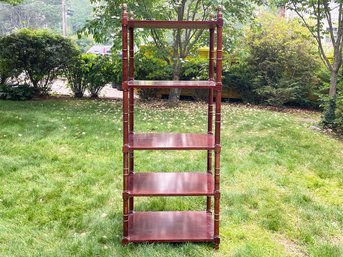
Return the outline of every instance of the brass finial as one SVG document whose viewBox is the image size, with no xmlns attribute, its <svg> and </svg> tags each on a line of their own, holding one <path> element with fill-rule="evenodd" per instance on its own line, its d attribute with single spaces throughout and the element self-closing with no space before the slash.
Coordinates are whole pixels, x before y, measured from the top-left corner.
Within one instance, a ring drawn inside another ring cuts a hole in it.
<svg viewBox="0 0 343 257">
<path fill-rule="evenodd" d="M 130 20 L 133 20 L 134 18 L 134 12 L 132 11 L 129 12 Z"/>
<path fill-rule="evenodd" d="M 210 13 L 210 20 L 213 21 L 215 17 L 214 13 Z"/>
<path fill-rule="evenodd" d="M 123 11 L 127 11 L 127 4 L 125 2 L 122 6 Z"/>
</svg>

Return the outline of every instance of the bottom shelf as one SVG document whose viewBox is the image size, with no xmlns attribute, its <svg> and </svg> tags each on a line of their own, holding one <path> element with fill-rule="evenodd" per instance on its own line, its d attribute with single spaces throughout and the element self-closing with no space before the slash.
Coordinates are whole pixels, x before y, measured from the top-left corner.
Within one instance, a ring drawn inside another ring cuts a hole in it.
<svg viewBox="0 0 343 257">
<path fill-rule="evenodd" d="M 131 242 L 211 242 L 214 240 L 213 235 L 213 219 L 211 214 L 204 211 L 163 211 L 159 212 L 137 212 L 129 215 L 129 226 L 128 241 Z"/>
</svg>

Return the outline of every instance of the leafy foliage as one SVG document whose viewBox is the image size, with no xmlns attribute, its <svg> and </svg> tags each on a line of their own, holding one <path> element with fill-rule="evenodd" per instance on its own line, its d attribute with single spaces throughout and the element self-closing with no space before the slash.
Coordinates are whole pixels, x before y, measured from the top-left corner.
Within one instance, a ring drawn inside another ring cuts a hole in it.
<svg viewBox="0 0 343 257">
<path fill-rule="evenodd" d="M 32 87 L 28 85 L 10 85 L 0 84 L 0 99 L 9 100 L 29 100 L 33 98 L 38 93 L 36 88 Z"/>
<path fill-rule="evenodd" d="M 11 69 L 13 68 L 9 66 L 9 62 L 4 58 L 0 58 L 0 84 L 4 84 L 9 77 L 11 77 L 14 71 L 14 69 Z"/>
<path fill-rule="evenodd" d="M 10 0 L 10 5 L 8 1 L 0 1 L 0 35 L 4 35 L 9 34 L 18 29 L 25 28 L 32 28 L 36 29 L 47 28 L 56 32 L 57 33 L 61 33 L 61 0 L 27 0 L 23 1 L 19 0 Z M 68 34 L 75 34 L 77 30 L 81 29 L 89 18 L 90 20 L 92 16 L 92 3 L 88 0 L 75 0 L 71 1 L 66 1 L 67 18 Z"/>
<path fill-rule="evenodd" d="M 113 73 L 112 64 L 108 56 L 104 56 L 92 54 L 84 54 L 82 57 L 85 65 L 84 68 L 87 84 L 87 88 L 90 92 L 92 98 L 97 98 L 99 93 L 104 86 L 108 83 L 112 81 L 113 77 Z"/>
<path fill-rule="evenodd" d="M 127 2 L 129 10 L 134 12 L 137 19 L 149 20 L 153 19 L 160 20 L 197 21 L 210 20 L 210 12 L 215 12 L 215 8 L 219 5 L 223 5 L 225 27 L 231 31 L 224 38 L 224 45 L 228 46 L 227 42 L 231 42 L 232 36 L 236 34 L 235 31 L 239 31 L 238 26 L 232 26 L 251 18 L 253 10 L 257 1 L 251 0 L 237 1 L 239 0 L 213 1 L 206 0 L 202 1 L 194 0 L 172 1 L 166 1 L 156 0 L 152 1 L 144 0 L 139 3 L 129 0 Z M 208 43 L 208 38 L 203 30 L 182 29 L 172 30 L 137 30 L 136 37 L 136 43 L 140 44 L 140 40 L 145 42 L 148 37 L 152 38 L 155 45 L 164 56 L 165 60 L 170 60 L 173 65 L 172 80 L 179 80 L 184 59 L 192 53 L 199 45 Z M 87 23 L 82 32 L 93 34 L 97 41 L 113 40 L 115 48 L 119 49 L 121 45 L 121 35 L 120 31 L 121 9 L 122 1 L 114 0 L 104 2 L 100 0 L 94 0 L 97 5 L 94 10 L 95 16 L 93 20 Z M 179 100 L 180 93 L 180 89 L 171 89 L 169 99 L 175 103 Z"/>
<path fill-rule="evenodd" d="M 184 63 L 183 62 L 181 73 L 182 71 L 181 76 L 180 76 L 182 80 L 204 80 L 208 79 L 208 61 L 206 58 L 202 58 L 196 55 L 197 56 L 187 58 Z"/>
<path fill-rule="evenodd" d="M 161 53 L 153 46 L 149 45 L 141 48 L 139 52 L 135 55 L 135 78 L 139 80 L 172 80 L 172 65 L 158 55 Z M 140 99 L 144 100 L 148 100 L 156 97 L 157 89 L 139 89 L 138 92 Z"/>
<path fill-rule="evenodd" d="M 78 51 L 70 40 L 45 30 L 34 30 L 24 29 L 0 39 L 0 59 L 5 61 L 6 64 L 21 75 L 16 77 L 20 82 L 24 81 L 28 81 L 33 87 L 38 88 L 44 93 L 48 92 L 53 81 L 70 62 L 78 55 Z"/>
<path fill-rule="evenodd" d="M 209 19 L 210 12 L 215 13 L 215 10 L 218 5 L 223 5 L 224 21 L 226 25 L 225 28 L 231 31 L 224 38 L 224 45 L 230 48 L 231 36 L 236 35 L 237 27 L 237 22 L 243 22 L 252 18 L 253 16 L 252 12 L 255 8 L 254 4 L 263 2 L 262 1 L 246 0 L 242 1 L 238 0 L 212 1 L 197 1 L 191 0 L 179 1 L 143 0 L 138 5 L 137 1 L 130 0 L 126 1 L 129 10 L 134 12 L 135 18 L 139 19 L 174 20 L 181 18 L 184 20 L 204 20 Z M 89 21 L 81 32 L 88 34 L 93 34 L 97 41 L 106 41 L 113 40 L 115 48 L 120 49 L 121 43 L 121 36 L 119 28 L 121 27 L 121 14 L 123 1 L 117 0 L 113 0 L 105 2 L 98 0 L 92 0 L 96 5 L 94 8 L 94 19 Z M 167 41 L 168 31 L 156 31 L 152 33 L 154 38 L 162 40 L 156 43 L 157 47 L 164 45 Z M 147 30 L 137 31 L 137 42 L 146 38 L 151 35 L 151 31 Z M 196 34 L 191 46 L 195 46 L 199 43 L 206 42 L 206 38 Z M 194 31 L 190 30 L 186 30 L 182 33 L 192 34 Z M 178 10 L 179 6 L 184 9 L 179 15 Z M 192 51 L 192 47 L 184 54 L 187 54 Z"/>
<path fill-rule="evenodd" d="M 338 73 L 342 66 L 343 33 L 343 5 L 342 1 L 338 0 L 331 1 L 327 0 L 308 1 L 288 0 L 278 0 L 277 3 L 283 5 L 297 14 L 303 24 L 308 30 L 316 41 L 322 61 L 327 69 L 330 73 L 330 87 L 328 93 L 328 102 L 326 102 L 326 113 L 324 116 L 323 124 L 328 127 L 332 127 L 335 126 L 335 119 L 337 92 Z M 324 36 L 326 36 L 326 40 L 329 44 L 333 51 L 333 57 L 331 61 L 328 57 L 328 53 L 324 46 Z"/>
<path fill-rule="evenodd" d="M 97 98 L 99 93 L 104 86 L 112 81 L 118 82 L 119 73 L 118 73 L 121 68 L 121 64 L 117 58 L 114 58 L 113 63 L 110 58 L 111 57 L 92 54 L 83 54 L 78 56 L 75 61 L 69 64 L 66 69 L 65 74 L 67 77 L 69 86 L 73 92 L 75 97 L 79 98 L 83 97 L 86 90 L 89 90 L 92 98 Z"/>
<path fill-rule="evenodd" d="M 82 54 L 78 56 L 72 61 L 74 62 L 69 63 L 66 68 L 64 73 L 67 78 L 68 82 L 68 85 L 74 94 L 74 97 L 78 98 L 82 98 L 87 88 L 87 65 L 84 58 L 82 58 Z"/>
<path fill-rule="evenodd" d="M 309 100 L 309 95 L 319 86 L 319 79 L 314 76 L 316 71 L 320 66 L 320 62 L 317 57 L 317 53 L 312 40 L 306 30 L 299 24 L 295 20 L 287 21 L 283 18 L 270 15 L 265 15 L 257 20 L 257 24 L 247 33 L 246 39 L 246 46 L 247 56 L 237 68 L 233 68 L 233 72 L 242 77 L 229 76 L 229 79 L 236 79 L 245 90 L 249 91 L 247 95 L 249 100 L 253 100 L 258 103 L 265 103 L 269 105 L 281 106 L 286 103 L 308 104 Z"/>
</svg>

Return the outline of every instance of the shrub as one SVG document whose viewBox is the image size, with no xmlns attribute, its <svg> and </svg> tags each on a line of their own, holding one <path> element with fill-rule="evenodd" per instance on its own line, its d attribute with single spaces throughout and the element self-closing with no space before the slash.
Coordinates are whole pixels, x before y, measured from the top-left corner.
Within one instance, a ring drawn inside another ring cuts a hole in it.
<svg viewBox="0 0 343 257">
<path fill-rule="evenodd" d="M 320 90 L 316 94 L 320 102 L 320 107 L 324 110 L 324 114 L 322 118 L 322 125 L 327 128 L 331 128 L 342 134 L 343 134 L 343 78 L 341 73 L 338 77 L 337 92 L 336 99 L 332 98 L 328 96 L 330 84 L 330 73 L 327 69 L 323 67 L 317 74 L 321 81 L 321 85 Z M 335 112 L 327 112 L 329 105 L 337 106 L 334 108 L 330 108 L 331 110 L 335 110 Z M 334 122 L 330 121 L 334 120 Z"/>
<path fill-rule="evenodd" d="M 343 134 L 343 93 L 341 92 L 339 92 L 339 93 L 336 100 L 336 121 L 335 119 L 336 125 L 336 129 L 337 129 L 339 133 Z"/>
<path fill-rule="evenodd" d="M 108 83 L 112 81 L 113 77 L 113 67 L 109 57 L 108 56 L 104 56 L 92 54 L 85 54 L 81 56 L 84 61 L 85 69 L 83 70 L 87 73 L 85 75 L 87 84 L 87 88 L 90 92 L 92 98 L 97 98 L 99 93 L 104 86 Z"/>
<path fill-rule="evenodd" d="M 103 87 L 108 83 L 112 81 L 118 82 L 121 72 L 121 62 L 116 58 L 111 62 L 110 56 L 103 56 L 92 54 L 82 54 L 72 63 L 68 64 L 66 69 L 65 74 L 68 80 L 68 84 L 74 94 L 74 97 L 81 98 L 84 94 L 86 90 L 89 90 L 91 97 L 96 98 Z"/>
<path fill-rule="evenodd" d="M 245 39 L 247 56 L 242 59 L 242 64 L 238 67 L 231 66 L 228 70 L 233 72 L 231 79 L 237 80 L 244 89 L 250 91 L 247 95 L 249 100 L 252 100 L 257 103 L 280 106 L 286 103 L 309 104 L 310 101 L 309 96 L 314 90 L 318 90 L 320 82 L 315 75 L 320 66 L 320 61 L 317 56 L 317 51 L 309 33 L 295 20 L 288 21 L 284 18 L 265 14 L 263 17 L 257 20 L 257 25 L 248 32 Z M 243 97 L 247 94 L 244 91 Z"/>
<path fill-rule="evenodd" d="M 159 53 L 154 47 L 146 46 L 136 54 L 135 58 L 136 62 L 135 69 L 135 79 L 142 80 L 172 80 L 172 68 L 171 64 L 159 56 Z M 157 89 L 139 89 L 138 92 L 140 99 L 144 100 L 148 100 L 156 97 Z"/>
<path fill-rule="evenodd" d="M 5 84 L 7 79 L 11 77 L 13 73 L 12 69 L 9 65 L 9 61 L 8 63 L 6 59 L 0 57 L 0 84 Z"/>
<path fill-rule="evenodd" d="M 29 82 L 35 89 L 39 89 L 44 93 L 48 92 L 53 81 L 61 72 L 79 53 L 71 41 L 59 35 L 54 34 L 46 30 L 37 30 L 24 29 L 0 39 L 0 59 L 4 61 L 6 65 L 11 68 L 11 76 L 15 70 L 17 80 L 21 83 L 25 83 Z"/>
<path fill-rule="evenodd" d="M 9 100 L 29 100 L 33 98 L 37 93 L 37 89 L 29 85 L 10 85 L 0 84 L 0 99 Z"/>
<path fill-rule="evenodd" d="M 194 57 L 190 57 L 183 63 L 181 73 L 180 79 L 183 80 L 207 80 L 208 78 L 208 59 L 199 57 L 200 56 L 196 56 Z"/>
<path fill-rule="evenodd" d="M 68 81 L 67 85 L 69 86 L 73 93 L 75 98 L 82 98 L 87 88 L 87 66 L 84 59 L 83 59 L 81 55 L 78 56 L 78 57 L 74 59 L 74 61 L 68 64 L 64 72 L 65 76 L 66 76 Z"/>
</svg>

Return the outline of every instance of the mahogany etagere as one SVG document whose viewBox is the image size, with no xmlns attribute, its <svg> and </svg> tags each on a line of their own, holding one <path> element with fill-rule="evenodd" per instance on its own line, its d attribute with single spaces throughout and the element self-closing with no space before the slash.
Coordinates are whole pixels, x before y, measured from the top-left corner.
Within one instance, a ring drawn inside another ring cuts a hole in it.
<svg viewBox="0 0 343 257">
<path fill-rule="evenodd" d="M 222 30 L 223 22 L 221 8 L 218 8 L 216 20 L 212 14 L 209 21 L 174 21 L 136 20 L 128 15 L 126 5 L 123 5 L 122 18 L 122 56 L 123 78 L 123 183 L 123 236 L 122 241 L 123 245 L 133 242 L 213 242 L 217 250 L 220 242 L 219 231 L 220 165 L 220 155 L 221 147 L 220 143 L 222 72 Z M 192 29 L 209 29 L 209 79 L 205 81 L 162 81 L 134 80 L 134 28 Z M 206 133 L 201 134 L 181 133 L 134 133 L 134 88 L 202 88 L 208 90 L 208 127 Z M 207 150 L 207 172 L 179 172 L 175 173 L 165 172 L 135 173 L 134 168 L 134 154 L 135 150 Z M 134 212 L 134 197 L 141 196 L 207 196 L 206 211 L 168 211 Z M 214 68 L 215 38 L 216 31 L 216 68 Z M 214 212 L 212 212 L 211 197 L 214 197 Z M 214 90 L 215 92 L 215 114 L 213 108 Z M 211 158 L 214 152 L 214 166 Z"/>
</svg>

